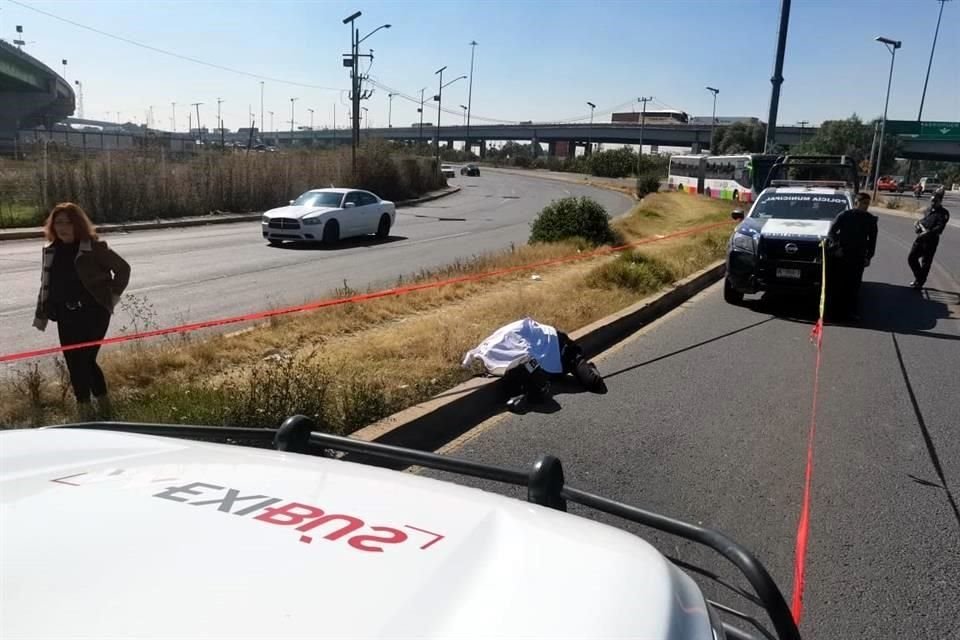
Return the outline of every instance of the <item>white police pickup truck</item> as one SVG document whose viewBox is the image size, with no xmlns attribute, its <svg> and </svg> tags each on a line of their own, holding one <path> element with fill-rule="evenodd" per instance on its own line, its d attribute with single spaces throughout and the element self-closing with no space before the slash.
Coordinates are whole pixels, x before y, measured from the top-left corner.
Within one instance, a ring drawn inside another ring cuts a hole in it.
<svg viewBox="0 0 960 640">
<path fill-rule="evenodd" d="M 786 156 L 773 165 L 767 184 L 746 215 L 742 210 L 733 211 L 732 218 L 741 221 L 731 235 L 728 245 L 723 297 L 730 304 L 741 304 L 745 295 L 768 291 L 791 294 L 816 292 L 820 290 L 822 275 L 822 258 L 821 241 L 828 235 L 836 215 L 853 206 L 858 180 L 856 166 L 850 158 L 831 156 Z"/>
<path fill-rule="evenodd" d="M 315 432 L 309 419 L 295 415 L 276 430 L 117 423 L 92 423 L 0 432 L 0 628 L 5 639 L 110 638 L 445 638 L 641 638 L 645 640 L 800 639 L 784 598 L 763 566 L 747 551 L 722 534 L 566 486 L 559 461 L 546 455 L 528 469 L 501 468 L 434 454 Z M 707 599 L 689 572 L 700 573 L 729 588 L 711 572 L 665 556 L 641 538 L 620 529 L 566 513 L 569 501 L 705 545 L 733 564 L 752 587 L 752 593 L 734 587 L 754 612 L 766 612 L 775 631 L 745 632 L 744 624 L 759 624 L 751 615 Z M 372 460 L 395 468 L 414 465 L 526 487 L 528 502 L 370 464 Z"/>
</svg>

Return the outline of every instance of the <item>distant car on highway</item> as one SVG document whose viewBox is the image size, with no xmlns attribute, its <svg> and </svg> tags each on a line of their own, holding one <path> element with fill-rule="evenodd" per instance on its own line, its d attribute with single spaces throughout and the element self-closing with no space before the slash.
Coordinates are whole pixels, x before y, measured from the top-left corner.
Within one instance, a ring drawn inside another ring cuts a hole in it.
<svg viewBox="0 0 960 640">
<path fill-rule="evenodd" d="M 877 181 L 877 190 L 883 192 L 889 192 L 902 193 L 908 190 L 908 186 L 904 177 L 902 176 L 882 176 Z"/>
<path fill-rule="evenodd" d="M 836 163 L 830 163 L 832 156 L 787 156 L 773 166 L 769 186 L 762 191 L 746 216 L 742 210 L 735 210 L 731 216 L 740 222 L 731 236 L 728 244 L 727 269 L 724 285 L 724 299 L 731 304 L 741 304 L 745 295 L 766 291 L 793 293 L 807 293 L 819 290 L 822 279 L 822 251 L 819 244 L 828 234 L 837 215 L 852 206 L 859 178 L 852 159 L 836 157 Z M 788 177 L 802 175 L 805 179 L 774 179 L 782 173 Z M 819 179 L 828 176 L 833 179 Z"/>
<path fill-rule="evenodd" d="M 480 177 L 480 169 L 478 165 L 473 163 L 471 163 L 464 166 L 460 169 L 460 174 L 467 176 Z"/>
<path fill-rule="evenodd" d="M 330 188 L 307 191 L 286 206 L 269 210 L 262 215 L 262 237 L 275 247 L 285 241 L 316 242 L 332 243 L 344 238 L 374 234 L 381 238 L 386 238 L 395 222 L 395 204 L 367 191 L 350 189 Z"/>
<path fill-rule="evenodd" d="M 922 193 L 934 193 L 943 188 L 943 186 L 939 181 L 934 178 L 924 177 L 920 179 L 919 183 Z"/>
<path fill-rule="evenodd" d="M 441 172 L 444 178 L 456 178 L 456 172 L 452 166 L 445 164 L 441 166 Z"/>
</svg>

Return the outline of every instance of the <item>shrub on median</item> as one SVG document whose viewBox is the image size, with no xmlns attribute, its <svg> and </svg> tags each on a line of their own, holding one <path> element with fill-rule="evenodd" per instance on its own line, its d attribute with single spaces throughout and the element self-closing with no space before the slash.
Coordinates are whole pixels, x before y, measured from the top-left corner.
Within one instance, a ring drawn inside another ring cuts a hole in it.
<svg viewBox="0 0 960 640">
<path fill-rule="evenodd" d="M 600 266 L 593 270 L 588 278 L 588 284 L 593 287 L 600 288 L 618 287 L 642 294 L 656 291 L 675 280 L 676 276 L 671 268 L 662 261 L 634 251 L 624 251 L 615 259 Z"/>
<path fill-rule="evenodd" d="M 553 202 L 543 209 L 531 225 L 530 243 L 558 242 L 564 240 L 580 238 L 594 245 L 608 244 L 615 240 L 615 235 L 610 225 L 610 218 L 603 206 L 591 199 L 584 197 L 579 198 L 567 197 Z"/>
<path fill-rule="evenodd" d="M 641 198 L 652 193 L 655 193 L 659 191 L 660 183 L 660 177 L 656 174 L 644 174 L 637 178 L 636 183 L 636 195 Z"/>
</svg>

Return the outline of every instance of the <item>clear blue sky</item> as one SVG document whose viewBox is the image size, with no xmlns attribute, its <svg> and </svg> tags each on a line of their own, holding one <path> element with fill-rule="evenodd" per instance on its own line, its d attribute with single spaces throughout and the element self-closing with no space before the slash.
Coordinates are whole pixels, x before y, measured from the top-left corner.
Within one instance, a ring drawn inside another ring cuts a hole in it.
<svg viewBox="0 0 960 640">
<path fill-rule="evenodd" d="M 349 30 L 340 20 L 359 9 L 361 35 L 386 22 L 394 27 L 376 33 L 362 46 L 376 51 L 371 76 L 409 95 L 436 92 L 435 69 L 447 64 L 446 79 L 470 72 L 470 40 L 478 40 L 473 91 L 473 116 L 517 121 L 571 119 L 589 114 L 588 100 L 597 104 L 597 121 L 609 121 L 608 110 L 645 94 L 656 97 L 655 107 L 677 107 L 693 115 L 709 115 L 713 103 L 704 85 L 719 87 L 718 115 L 754 115 L 766 120 L 780 4 L 778 0 L 643 0 L 627 1 L 501 0 L 270 2 L 54 1 L 23 0 L 26 5 L 126 38 L 209 62 L 272 78 L 344 90 L 350 84 L 339 55 L 349 49 Z M 882 113 L 890 55 L 873 37 L 878 34 L 904 41 L 894 72 L 889 118 L 915 119 L 939 6 L 935 0 L 795 0 L 791 16 L 779 119 L 781 124 L 846 117 L 854 111 L 869 119 Z M 67 77 L 84 83 L 85 116 L 144 120 L 147 108 L 153 104 L 156 126 L 169 127 L 172 101 L 177 103 L 177 129 L 186 128 L 188 103 L 205 102 L 200 111 L 205 125 L 212 126 L 218 96 L 228 128 L 244 126 L 250 104 L 259 119 L 260 80 L 165 56 L 70 25 L 6 0 L 0 0 L 0 37 L 12 41 L 15 24 L 23 25 L 27 51 L 59 71 L 61 58 L 68 58 Z M 923 119 L 960 121 L 960 0 L 946 4 Z M 338 127 L 346 124 L 346 96 L 339 91 L 300 87 L 269 80 L 265 84 L 265 111 L 274 110 L 276 128 L 289 128 L 290 97 L 296 97 L 296 123 L 309 124 L 308 108 L 315 109 L 315 126 L 331 125 L 335 103 Z M 366 104 L 373 126 L 387 125 L 388 91 L 379 89 Z M 393 100 L 393 125 L 416 121 L 416 105 L 398 97 Z M 444 90 L 444 107 L 467 104 L 467 81 L 461 81 Z M 427 103 L 427 121 L 436 122 L 435 103 Z M 462 118 L 444 113 L 442 123 L 460 122 Z"/>
</svg>

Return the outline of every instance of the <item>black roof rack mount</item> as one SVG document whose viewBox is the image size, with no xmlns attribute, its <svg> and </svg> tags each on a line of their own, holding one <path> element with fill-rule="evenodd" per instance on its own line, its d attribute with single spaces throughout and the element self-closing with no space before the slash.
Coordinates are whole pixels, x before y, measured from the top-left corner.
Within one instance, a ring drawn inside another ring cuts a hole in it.
<svg viewBox="0 0 960 640">
<path fill-rule="evenodd" d="M 722 533 L 577 489 L 566 484 L 561 461 L 550 454 L 542 456 L 528 469 L 518 469 L 491 465 L 423 451 L 318 432 L 313 421 L 304 416 L 291 416 L 278 429 L 225 427 L 120 422 L 94 422 L 59 425 L 54 428 L 71 428 L 105 430 L 255 446 L 311 455 L 330 456 L 335 452 L 358 455 L 370 462 L 374 460 L 407 466 L 418 466 L 527 488 L 527 498 L 529 502 L 566 512 L 568 501 L 709 547 L 735 566 L 751 586 L 753 594 L 727 582 L 714 573 L 669 556 L 665 556 L 680 567 L 711 579 L 765 610 L 775 631 L 775 636 L 753 617 L 722 604 L 710 601 L 716 609 L 751 624 L 766 638 L 772 640 L 800 640 L 799 631 L 782 594 L 765 567 L 747 550 Z M 724 622 L 724 627 L 731 638 L 748 640 L 754 637 Z"/>
<path fill-rule="evenodd" d="M 772 186 L 789 184 L 793 185 L 830 186 L 839 183 L 845 188 L 857 191 L 861 182 L 857 166 L 853 158 L 843 155 L 785 155 L 779 157 L 770 169 L 763 184 L 764 188 Z"/>
</svg>

